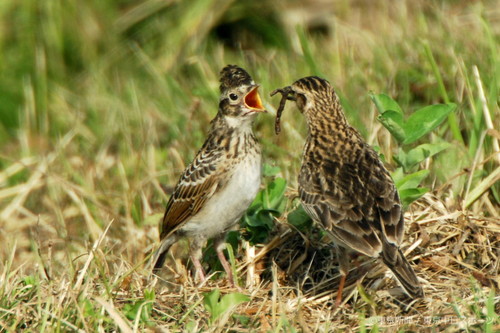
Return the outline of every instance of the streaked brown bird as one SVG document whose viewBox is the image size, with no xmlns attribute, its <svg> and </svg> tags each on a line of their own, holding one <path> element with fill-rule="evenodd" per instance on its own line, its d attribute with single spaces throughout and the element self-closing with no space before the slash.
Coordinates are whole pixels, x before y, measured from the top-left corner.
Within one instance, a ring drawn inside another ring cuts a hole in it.
<svg viewBox="0 0 500 333">
<path fill-rule="evenodd" d="M 226 233 L 236 225 L 257 194 L 261 183 L 261 149 L 251 127 L 257 114 L 265 111 L 258 93 L 258 86 L 244 69 L 234 65 L 229 65 L 221 70 L 219 108 L 216 117 L 212 120 L 207 139 L 191 163 L 182 174 L 168 202 L 161 226 L 161 243 L 152 260 L 154 264 L 153 270 L 156 274 L 163 265 L 170 247 L 181 237 L 187 237 L 191 240 L 190 247 L 191 259 L 202 281 L 206 278 L 200 261 L 202 248 L 208 239 L 214 239 L 214 248 L 231 284 L 234 284 L 231 268 L 223 253 Z"/>
<path fill-rule="evenodd" d="M 394 274 L 408 295 L 414 298 L 423 297 L 423 291 L 415 273 L 400 248 L 404 231 L 404 222 L 402 206 L 394 182 L 373 148 L 367 144 L 357 130 L 349 125 L 335 91 L 327 80 L 314 76 L 299 79 L 290 86 L 275 90 L 271 95 L 281 93 L 282 97 L 276 121 L 276 132 L 279 132 L 279 118 L 287 100 L 295 101 L 298 108 L 305 117 L 308 127 L 308 134 L 304 148 L 301 169 L 298 177 L 300 198 L 303 207 L 310 216 L 328 230 L 333 242 L 337 247 L 337 254 L 340 265 L 341 279 L 337 296 L 336 305 L 340 304 L 342 292 L 349 266 L 346 250 L 351 249 L 371 257 L 380 257 L 385 264 Z"/>
</svg>

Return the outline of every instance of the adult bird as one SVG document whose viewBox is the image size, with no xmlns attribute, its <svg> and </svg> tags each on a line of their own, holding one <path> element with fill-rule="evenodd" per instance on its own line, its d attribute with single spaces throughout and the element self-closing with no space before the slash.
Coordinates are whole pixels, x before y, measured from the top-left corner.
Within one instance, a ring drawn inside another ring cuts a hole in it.
<svg viewBox="0 0 500 333">
<path fill-rule="evenodd" d="M 400 248 L 404 231 L 404 222 L 402 206 L 394 182 L 373 148 L 367 144 L 357 130 L 348 123 L 336 93 L 328 81 L 318 77 L 313 76 L 299 79 L 290 86 L 275 90 L 270 96 L 281 92 L 282 98 L 276 122 L 276 131 L 279 132 L 279 118 L 287 100 L 294 100 L 299 110 L 306 118 L 308 133 L 303 152 L 301 169 L 298 179 L 300 200 L 306 212 L 326 229 L 337 249 L 341 279 L 335 305 L 340 305 L 342 292 L 349 266 L 346 250 L 351 249 L 371 257 L 380 257 L 384 263 L 394 274 L 408 295 L 414 298 L 423 297 L 423 292 L 416 275 Z"/>
<path fill-rule="evenodd" d="M 258 86 L 244 69 L 234 65 L 228 65 L 220 72 L 220 98 L 217 116 L 211 121 L 209 132 L 205 142 L 191 163 L 183 172 L 167 204 L 161 227 L 160 238 L 162 242 L 152 258 L 154 265 L 153 271 L 157 273 L 163 265 L 169 249 L 180 237 L 187 237 L 191 240 L 190 251 L 192 261 L 201 280 L 205 280 L 204 270 L 200 262 L 203 247 L 208 239 L 214 239 L 214 248 L 231 284 L 234 285 L 232 270 L 223 253 L 226 233 L 236 226 L 238 222 L 257 194 L 261 183 L 261 149 L 251 127 L 257 114 L 265 111 L 258 93 Z"/>
</svg>

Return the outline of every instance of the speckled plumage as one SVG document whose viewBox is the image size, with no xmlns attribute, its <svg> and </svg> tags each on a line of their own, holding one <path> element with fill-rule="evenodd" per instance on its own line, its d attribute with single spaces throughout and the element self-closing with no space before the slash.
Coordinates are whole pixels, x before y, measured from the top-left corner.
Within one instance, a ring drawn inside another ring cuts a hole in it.
<svg viewBox="0 0 500 333">
<path fill-rule="evenodd" d="M 328 81 L 317 77 L 305 77 L 285 88 L 276 90 L 273 94 L 280 92 L 284 99 L 293 100 L 306 119 L 308 126 L 308 134 L 303 152 L 302 165 L 299 176 L 299 194 L 303 207 L 314 220 L 321 223 L 329 232 L 333 241 L 338 247 L 341 272 L 344 278 L 348 271 L 348 265 L 345 253 L 345 249 L 351 249 L 371 257 L 379 257 L 395 275 L 408 295 L 415 298 L 423 296 L 423 291 L 413 270 L 399 247 L 403 239 L 404 227 L 403 211 L 394 182 L 375 151 L 363 139 L 356 129 L 349 125 L 337 96 Z"/>
<path fill-rule="evenodd" d="M 193 263 L 203 280 L 203 270 L 199 260 L 201 256 L 201 250 L 207 239 L 214 238 L 214 246 L 231 283 L 233 283 L 231 270 L 222 252 L 226 233 L 235 226 L 253 200 L 259 188 L 261 179 L 261 153 L 260 146 L 252 130 L 252 124 L 256 115 L 264 110 L 257 92 L 257 86 L 247 72 L 238 66 L 228 65 L 221 72 L 221 77 L 219 111 L 213 120 L 206 140 L 192 162 L 182 174 L 168 202 L 161 226 L 161 243 L 152 260 L 155 273 L 162 267 L 169 249 L 180 237 L 191 237 L 191 251 Z"/>
</svg>

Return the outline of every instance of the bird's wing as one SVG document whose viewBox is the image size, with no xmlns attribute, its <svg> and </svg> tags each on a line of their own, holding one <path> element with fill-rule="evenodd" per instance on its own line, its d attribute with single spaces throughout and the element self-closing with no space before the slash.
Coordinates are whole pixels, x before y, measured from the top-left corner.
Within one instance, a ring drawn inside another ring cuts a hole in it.
<svg viewBox="0 0 500 333">
<path fill-rule="evenodd" d="M 402 240 L 404 224 L 398 195 L 390 175 L 380 161 L 375 151 L 365 144 L 360 151 L 356 152 L 357 156 L 354 163 L 342 163 L 326 158 L 321 161 L 319 168 L 317 162 L 305 159 L 299 178 L 299 194 L 305 210 L 316 220 L 321 222 L 331 233 L 336 242 L 370 256 L 378 255 L 382 250 L 382 246 L 384 242 L 399 244 Z"/>
<path fill-rule="evenodd" d="M 197 214 L 204 205 L 206 201 L 210 199 L 217 190 L 225 181 L 227 169 L 222 166 L 225 154 L 222 149 L 217 149 L 212 146 L 213 149 L 201 149 L 191 164 L 185 170 L 175 188 L 174 192 L 168 201 L 162 224 L 160 238 L 163 239 L 177 230 L 191 217 Z"/>
</svg>

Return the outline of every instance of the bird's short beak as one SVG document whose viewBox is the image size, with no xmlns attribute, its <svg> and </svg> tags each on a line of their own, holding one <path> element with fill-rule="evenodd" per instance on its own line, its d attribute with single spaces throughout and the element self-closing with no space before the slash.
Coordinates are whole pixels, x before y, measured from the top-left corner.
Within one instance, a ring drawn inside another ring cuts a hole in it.
<svg viewBox="0 0 500 333">
<path fill-rule="evenodd" d="M 267 112 L 263 105 L 262 104 L 261 99 L 258 93 L 258 89 L 259 87 L 257 84 L 256 86 L 252 88 L 252 90 L 248 93 L 247 94 L 244 99 L 245 106 L 255 112 Z"/>
</svg>

